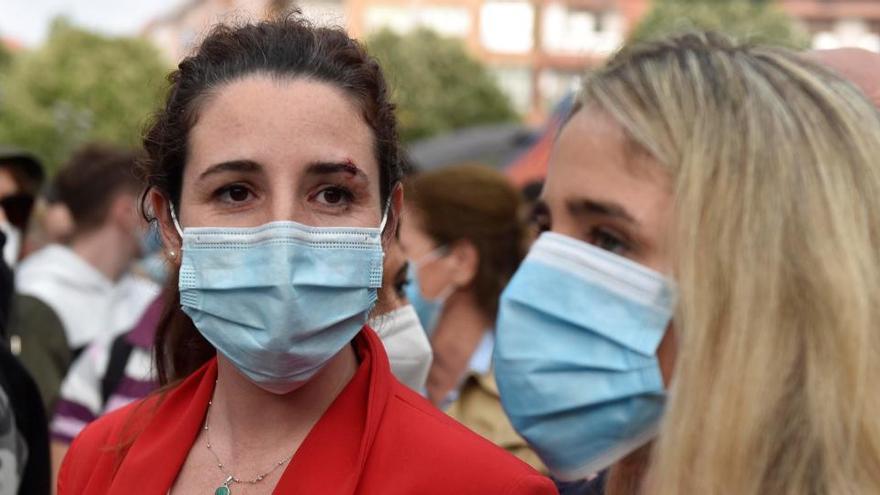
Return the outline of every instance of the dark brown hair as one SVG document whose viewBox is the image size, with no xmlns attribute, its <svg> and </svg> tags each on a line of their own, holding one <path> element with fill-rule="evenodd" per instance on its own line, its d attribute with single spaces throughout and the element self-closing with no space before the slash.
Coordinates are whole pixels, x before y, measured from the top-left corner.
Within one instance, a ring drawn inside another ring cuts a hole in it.
<svg viewBox="0 0 880 495">
<path fill-rule="evenodd" d="M 86 233 L 100 227 L 106 219 L 110 204 L 120 192 L 135 195 L 143 187 L 143 183 L 136 174 L 136 165 L 141 156 L 135 151 L 104 144 L 91 143 L 76 151 L 55 176 L 53 186 L 58 199 L 68 208 L 75 223 L 74 236 Z"/>
<path fill-rule="evenodd" d="M 383 74 L 377 62 L 367 54 L 362 46 L 339 28 L 314 27 L 297 12 L 281 18 L 237 26 L 218 26 L 207 36 L 193 55 L 184 59 L 169 77 L 171 85 L 164 107 L 157 112 L 143 142 L 148 154 L 143 169 L 149 188 L 154 188 L 179 207 L 183 172 L 186 162 L 189 136 L 205 96 L 225 84 L 257 73 L 284 79 L 304 78 L 333 85 L 340 89 L 357 104 L 375 139 L 375 151 L 380 170 L 380 191 L 383 204 L 402 175 L 396 121 Z M 160 383 L 165 385 L 186 377 L 215 355 L 215 350 L 201 335 L 187 316 L 180 310 L 176 273 L 166 288 L 168 310 L 160 322 L 155 342 L 156 366 Z"/>
<path fill-rule="evenodd" d="M 525 226 L 520 216 L 521 196 L 500 172 L 483 165 L 463 164 L 415 175 L 407 181 L 405 190 L 406 203 L 413 207 L 420 217 L 425 231 L 439 246 L 450 245 L 459 240 L 468 240 L 475 246 L 479 254 L 479 266 L 473 284 L 479 306 L 487 317 L 495 321 L 500 294 L 517 268 L 524 255 Z"/>
</svg>

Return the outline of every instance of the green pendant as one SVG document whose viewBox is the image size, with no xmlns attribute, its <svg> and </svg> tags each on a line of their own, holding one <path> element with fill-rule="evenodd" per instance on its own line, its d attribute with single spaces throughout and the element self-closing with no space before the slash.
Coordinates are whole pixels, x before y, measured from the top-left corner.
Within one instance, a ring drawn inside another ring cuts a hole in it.
<svg viewBox="0 0 880 495">
<path fill-rule="evenodd" d="M 224 485 L 219 487 L 215 490 L 215 495 L 231 495 L 231 491 L 228 486 Z"/>
</svg>

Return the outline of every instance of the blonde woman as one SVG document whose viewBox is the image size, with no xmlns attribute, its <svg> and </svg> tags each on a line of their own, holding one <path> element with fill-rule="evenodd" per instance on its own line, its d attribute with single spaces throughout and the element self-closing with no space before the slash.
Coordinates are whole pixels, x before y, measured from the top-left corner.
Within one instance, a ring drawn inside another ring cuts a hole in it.
<svg viewBox="0 0 880 495">
<path fill-rule="evenodd" d="M 631 49 L 586 81 L 580 105 L 558 138 L 543 197 L 551 221 L 501 298 L 495 369 L 506 412 L 558 479 L 574 481 L 610 467 L 605 494 L 698 495 L 880 494 L 880 295 L 880 118 L 858 89 L 823 68 L 784 50 L 734 44 L 712 34 L 694 34 Z"/>
</svg>

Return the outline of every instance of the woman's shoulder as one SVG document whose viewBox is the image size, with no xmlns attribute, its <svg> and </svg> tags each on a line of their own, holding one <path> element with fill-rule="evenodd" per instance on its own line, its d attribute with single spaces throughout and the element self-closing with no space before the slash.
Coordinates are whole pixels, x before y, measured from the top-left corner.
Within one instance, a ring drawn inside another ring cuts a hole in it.
<svg viewBox="0 0 880 495">
<path fill-rule="evenodd" d="M 402 385 L 395 388 L 384 419 L 386 426 L 383 440 L 390 443 L 395 455 L 407 460 L 408 470 L 420 470 L 425 480 L 442 481 L 445 493 L 488 493 L 511 494 L 545 494 L 556 493 L 553 483 L 530 466 L 452 419 L 414 392 Z"/>
<path fill-rule="evenodd" d="M 63 460 L 59 477 L 59 493 L 84 493 L 85 488 L 96 482 L 100 485 L 109 484 L 115 471 L 127 450 L 147 424 L 152 416 L 149 412 L 153 410 L 161 399 L 157 394 L 134 402 L 107 414 L 90 423 L 76 436 Z M 93 479 L 100 477 L 103 481 Z"/>
</svg>

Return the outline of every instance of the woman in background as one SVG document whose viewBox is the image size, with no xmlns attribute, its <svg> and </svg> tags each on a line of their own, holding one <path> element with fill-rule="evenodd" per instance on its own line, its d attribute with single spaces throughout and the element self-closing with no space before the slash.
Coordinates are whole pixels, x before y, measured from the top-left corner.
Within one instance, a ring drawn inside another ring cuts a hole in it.
<svg viewBox="0 0 880 495">
<path fill-rule="evenodd" d="M 511 427 L 501 408 L 491 364 L 494 341 L 494 324 L 501 292 L 521 260 L 525 235 L 524 223 L 521 218 L 521 200 L 519 194 L 501 173 L 482 165 L 464 164 L 415 175 L 406 182 L 405 209 L 401 230 L 401 243 L 410 262 L 411 279 L 406 291 L 431 339 L 435 357 L 428 376 L 426 392 L 429 399 L 462 423 L 536 467 L 542 467 L 538 459 Z"/>
</svg>

